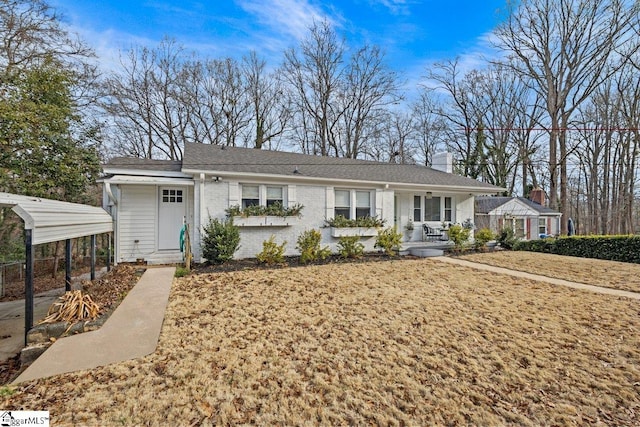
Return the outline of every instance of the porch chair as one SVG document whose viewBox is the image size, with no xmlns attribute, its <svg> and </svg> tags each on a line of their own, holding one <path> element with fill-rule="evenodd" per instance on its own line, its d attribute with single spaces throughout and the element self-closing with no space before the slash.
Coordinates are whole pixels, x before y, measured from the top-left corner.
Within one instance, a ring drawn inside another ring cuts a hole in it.
<svg viewBox="0 0 640 427">
<path fill-rule="evenodd" d="M 443 235 L 443 234 L 442 230 L 433 228 L 431 227 L 427 224 L 423 224 L 423 241 L 426 240 L 430 241 L 442 239 Z"/>
</svg>

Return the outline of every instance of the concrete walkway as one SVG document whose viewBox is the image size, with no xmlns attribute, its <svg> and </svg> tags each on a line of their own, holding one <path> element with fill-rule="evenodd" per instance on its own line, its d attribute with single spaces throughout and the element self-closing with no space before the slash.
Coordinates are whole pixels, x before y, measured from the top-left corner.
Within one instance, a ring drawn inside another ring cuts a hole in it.
<svg viewBox="0 0 640 427">
<path fill-rule="evenodd" d="M 154 352 L 157 346 L 175 270 L 175 267 L 148 268 L 139 281 L 99 330 L 80 334 L 59 339 L 17 378 L 14 383 L 47 377 L 63 373 L 84 370 L 145 356 Z"/>
<path fill-rule="evenodd" d="M 444 257 L 434 257 L 430 259 L 439 261 L 491 272 L 509 275 L 547 283 L 569 287 L 582 290 L 605 294 L 630 298 L 640 300 L 640 293 L 626 291 L 574 282 L 564 280 L 540 275 L 533 274 L 485 264 L 473 262 L 456 258 Z"/>
<path fill-rule="evenodd" d="M 25 324 L 25 299 L 5 302 L 0 302 L 0 362 L 6 360 L 19 354 L 24 346 Z M 35 324 L 46 316 L 51 305 L 65 292 L 65 288 L 61 287 L 56 289 L 34 295 L 34 320 Z M 82 289 L 82 280 L 90 280 L 90 273 L 86 273 L 72 278 L 72 289 Z M 96 271 L 96 278 L 99 278 L 106 273 L 106 266 Z"/>
</svg>

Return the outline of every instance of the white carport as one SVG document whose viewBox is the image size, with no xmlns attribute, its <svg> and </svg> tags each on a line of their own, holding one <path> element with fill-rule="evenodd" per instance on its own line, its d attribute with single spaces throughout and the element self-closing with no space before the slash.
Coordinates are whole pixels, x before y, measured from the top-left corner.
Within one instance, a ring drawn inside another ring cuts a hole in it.
<svg viewBox="0 0 640 427">
<path fill-rule="evenodd" d="M 65 284 L 70 291 L 71 239 L 86 236 L 91 236 L 91 278 L 95 279 L 95 235 L 113 232 L 113 225 L 111 216 L 102 208 L 91 206 L 0 192 L 0 207 L 10 207 L 24 221 L 25 237 L 25 261 L 26 265 L 25 278 L 25 343 L 27 333 L 33 326 L 33 303 L 34 245 L 66 240 L 66 269 Z M 110 265 L 109 254 L 106 266 Z"/>
</svg>

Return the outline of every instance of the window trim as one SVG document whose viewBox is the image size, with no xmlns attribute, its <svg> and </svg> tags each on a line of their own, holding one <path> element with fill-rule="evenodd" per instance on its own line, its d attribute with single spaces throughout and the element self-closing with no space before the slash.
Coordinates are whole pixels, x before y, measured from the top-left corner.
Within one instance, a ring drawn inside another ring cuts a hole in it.
<svg viewBox="0 0 640 427">
<path fill-rule="evenodd" d="M 340 207 L 344 210 L 347 206 L 338 207 L 336 203 L 336 192 L 341 191 L 349 192 L 349 215 L 346 219 L 354 219 L 357 217 L 357 213 L 358 209 L 364 209 L 364 207 L 357 207 L 357 193 L 368 193 L 369 197 L 369 210 L 368 217 L 375 217 L 375 190 L 371 189 L 351 188 L 345 188 L 341 187 L 339 188 L 334 188 L 334 205 L 333 209 L 334 213 L 334 218 L 338 215 L 337 211 Z"/>
<path fill-rule="evenodd" d="M 245 183 L 239 183 L 240 208 L 245 209 L 246 207 L 244 202 L 243 191 L 244 187 L 258 187 L 258 201 L 257 205 L 262 206 L 268 206 L 267 204 L 269 200 L 273 200 L 267 198 L 268 193 L 267 188 L 273 188 L 278 187 L 282 189 L 282 201 L 281 201 L 283 208 L 288 206 L 288 185 L 272 184 L 263 184 L 247 182 Z"/>
<path fill-rule="evenodd" d="M 538 235 L 542 234 L 546 235 L 548 234 L 547 225 L 547 218 L 543 217 L 538 217 Z M 544 231 L 540 231 L 543 227 Z"/>
<path fill-rule="evenodd" d="M 414 193 L 413 198 L 413 222 L 421 222 L 423 221 L 422 212 L 422 197 L 419 195 L 415 195 Z"/>
</svg>

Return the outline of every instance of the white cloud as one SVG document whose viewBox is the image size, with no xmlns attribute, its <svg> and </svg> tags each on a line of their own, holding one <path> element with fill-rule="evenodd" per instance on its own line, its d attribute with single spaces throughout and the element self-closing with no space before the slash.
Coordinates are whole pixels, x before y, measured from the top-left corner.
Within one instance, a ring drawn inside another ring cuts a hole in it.
<svg viewBox="0 0 640 427">
<path fill-rule="evenodd" d="M 336 24 L 333 20 L 318 7 L 313 5 L 306 0 L 240 0 L 238 3 L 242 9 L 256 17 L 259 23 L 267 27 L 272 31 L 276 33 L 292 37 L 296 40 L 301 40 L 308 34 L 308 30 L 314 23 L 326 20 L 331 23 Z"/>
<path fill-rule="evenodd" d="M 405 0 L 372 0 L 372 4 L 379 4 L 387 8 L 392 14 L 397 15 L 407 15 L 410 13 L 409 8 L 409 3 Z"/>
</svg>

